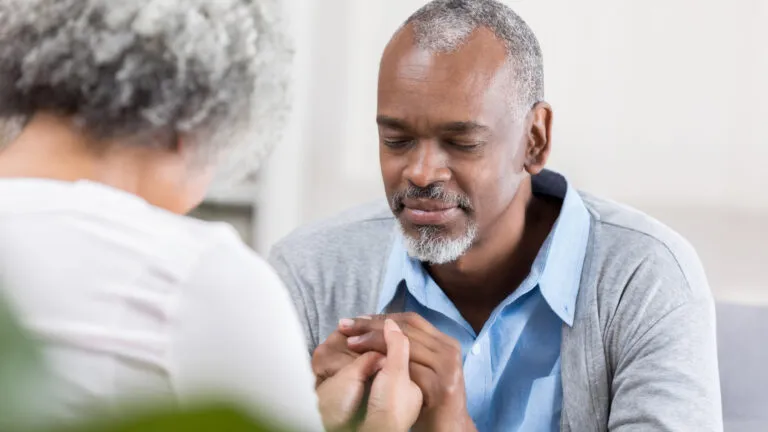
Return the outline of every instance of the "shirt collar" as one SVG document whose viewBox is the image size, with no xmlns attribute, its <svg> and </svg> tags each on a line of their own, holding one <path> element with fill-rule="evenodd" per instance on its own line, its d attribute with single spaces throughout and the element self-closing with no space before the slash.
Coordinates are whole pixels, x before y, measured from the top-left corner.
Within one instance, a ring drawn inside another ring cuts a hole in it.
<svg viewBox="0 0 768 432">
<path fill-rule="evenodd" d="M 578 192 L 558 174 L 546 171 L 533 178 L 534 193 L 558 192 L 551 189 L 549 183 L 559 184 L 564 190 L 563 202 L 560 214 L 548 238 L 536 259 L 539 263 L 534 263 L 534 270 L 540 271 L 538 282 L 539 289 L 552 310 L 569 326 L 573 325 L 576 304 L 590 233 L 591 217 Z"/>
<path fill-rule="evenodd" d="M 425 294 L 426 280 L 428 276 L 418 260 L 409 257 L 403 241 L 402 234 L 398 232 L 395 237 L 388 261 L 382 289 L 379 295 L 379 300 L 377 306 L 377 313 L 383 313 L 395 297 L 401 284 L 404 283 L 411 294 L 422 304 L 426 303 Z"/>
<path fill-rule="evenodd" d="M 573 325 L 575 308 L 590 231 L 590 216 L 578 192 L 569 185 L 564 177 L 551 171 L 544 171 L 539 175 L 532 177 L 532 185 L 535 194 L 555 196 L 563 200 L 560 214 L 551 232 L 536 257 L 531 273 L 527 279 L 535 281 L 543 297 L 555 314 L 569 326 Z M 380 314 L 391 304 L 402 284 L 413 298 L 429 308 L 427 286 L 432 280 L 419 261 L 408 256 L 401 234 L 397 234 L 388 261 L 382 288 L 378 300 L 377 309 Z M 442 305 L 447 298 L 432 299 Z"/>
</svg>

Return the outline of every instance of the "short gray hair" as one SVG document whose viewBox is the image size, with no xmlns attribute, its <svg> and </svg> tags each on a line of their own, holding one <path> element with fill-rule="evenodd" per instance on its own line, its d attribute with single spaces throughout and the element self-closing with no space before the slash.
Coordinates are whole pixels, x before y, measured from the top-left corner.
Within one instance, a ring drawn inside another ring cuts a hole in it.
<svg viewBox="0 0 768 432">
<path fill-rule="evenodd" d="M 477 28 L 484 27 L 488 29 L 505 44 L 515 80 L 513 84 L 515 112 L 525 114 L 534 104 L 543 100 L 544 92 L 543 56 L 537 39 L 533 32 L 523 19 L 507 6 L 495 0 L 434 0 L 416 12 L 405 22 L 404 26 L 412 25 L 417 43 L 421 48 L 436 52 L 450 52 L 460 47 Z"/>
<path fill-rule="evenodd" d="M 275 0 L 0 0 L 0 119 L 30 116 L 37 112 L 48 111 L 73 117 L 86 132 L 99 139 L 186 135 L 203 153 L 212 154 L 237 143 L 258 147 L 248 151 L 259 159 L 274 141 L 288 110 L 289 67 L 293 49 Z M 167 145 L 168 141 L 136 140 L 137 144 Z"/>
</svg>

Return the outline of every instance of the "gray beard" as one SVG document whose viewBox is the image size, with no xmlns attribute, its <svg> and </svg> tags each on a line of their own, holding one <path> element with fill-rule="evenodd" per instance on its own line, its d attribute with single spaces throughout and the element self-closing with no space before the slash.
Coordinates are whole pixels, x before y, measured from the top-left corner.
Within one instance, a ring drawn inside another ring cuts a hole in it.
<svg viewBox="0 0 768 432">
<path fill-rule="evenodd" d="M 417 238 L 412 237 L 398 220 L 397 222 L 404 239 L 405 246 L 409 256 L 423 262 L 437 265 L 449 263 L 455 261 L 467 252 L 472 245 L 477 235 L 477 226 L 470 222 L 464 234 L 457 238 L 448 238 L 441 228 L 433 226 L 425 226 L 417 228 L 419 234 Z"/>
</svg>

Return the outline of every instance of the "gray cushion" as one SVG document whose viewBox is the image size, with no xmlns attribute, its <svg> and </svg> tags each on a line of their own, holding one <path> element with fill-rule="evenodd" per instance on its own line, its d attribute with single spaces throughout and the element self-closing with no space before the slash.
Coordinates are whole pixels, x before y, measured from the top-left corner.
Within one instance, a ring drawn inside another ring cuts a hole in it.
<svg viewBox="0 0 768 432">
<path fill-rule="evenodd" d="M 717 306 L 719 360 L 723 402 L 723 413 L 726 432 L 735 432 L 768 431 L 768 306 L 762 307 L 720 303 Z"/>
</svg>

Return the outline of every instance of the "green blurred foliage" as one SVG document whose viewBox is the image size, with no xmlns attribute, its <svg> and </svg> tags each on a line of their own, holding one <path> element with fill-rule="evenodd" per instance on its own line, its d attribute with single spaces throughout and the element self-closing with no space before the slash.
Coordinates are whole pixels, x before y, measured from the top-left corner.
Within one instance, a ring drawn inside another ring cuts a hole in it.
<svg viewBox="0 0 768 432">
<path fill-rule="evenodd" d="M 246 432 L 285 431 L 276 425 L 258 421 L 229 406 L 213 406 L 187 411 L 170 412 L 138 415 L 120 420 L 98 421 L 68 429 L 60 429 L 55 432 L 164 432 L 168 431 L 191 432 L 217 431 Z M 40 432 L 54 432 L 51 430 Z"/>
<path fill-rule="evenodd" d="M 12 430 L 23 424 L 31 422 L 35 417 L 35 405 L 40 385 L 44 378 L 42 364 L 32 343 L 24 334 L 14 319 L 10 309 L 6 303 L 0 297 L 0 431 Z"/>
</svg>

